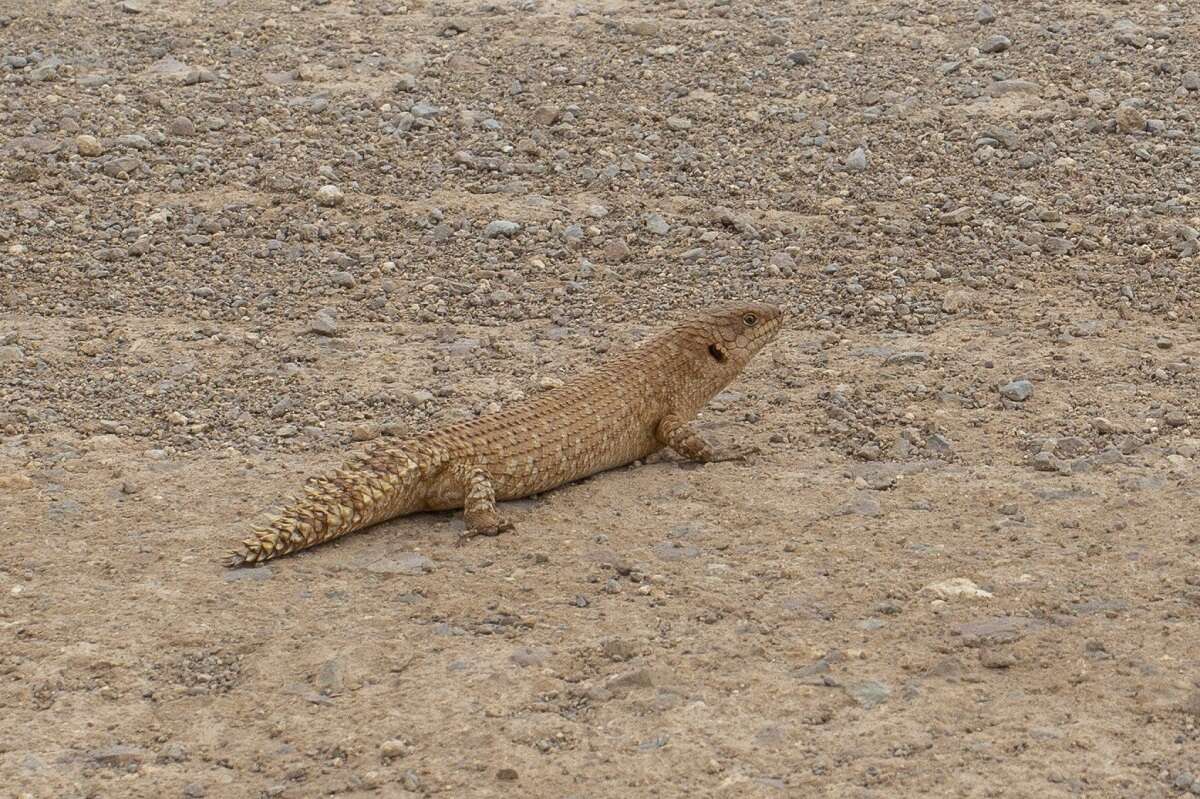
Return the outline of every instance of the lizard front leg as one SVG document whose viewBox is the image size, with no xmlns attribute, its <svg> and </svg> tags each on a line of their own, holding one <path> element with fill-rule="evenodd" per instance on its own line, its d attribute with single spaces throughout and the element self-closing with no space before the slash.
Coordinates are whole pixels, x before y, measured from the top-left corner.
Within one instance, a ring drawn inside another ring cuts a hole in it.
<svg viewBox="0 0 1200 799">
<path fill-rule="evenodd" d="M 459 547 L 471 538 L 481 535 L 494 536 L 513 529 L 513 524 L 501 518 L 497 512 L 494 488 L 490 477 L 486 471 L 480 468 L 472 468 L 463 471 L 461 476 L 464 492 L 464 518 L 466 526 L 456 542 Z"/>
<path fill-rule="evenodd" d="M 743 459 L 748 455 L 758 451 L 757 447 L 732 446 L 719 451 L 676 414 L 668 414 L 658 423 L 655 434 L 658 441 L 684 458 L 704 463 Z"/>
</svg>

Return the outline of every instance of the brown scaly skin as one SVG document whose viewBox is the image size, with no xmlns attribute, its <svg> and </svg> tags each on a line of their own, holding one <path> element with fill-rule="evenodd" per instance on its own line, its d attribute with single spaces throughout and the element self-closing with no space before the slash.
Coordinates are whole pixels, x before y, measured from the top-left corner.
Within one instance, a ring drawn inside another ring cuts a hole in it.
<svg viewBox="0 0 1200 799">
<path fill-rule="evenodd" d="M 690 459 L 705 462 L 743 457 L 746 451 L 717 451 L 688 425 L 702 407 L 741 372 L 754 355 L 776 336 L 784 318 L 781 310 L 773 305 L 751 303 L 709 308 L 674 326 L 635 349 L 619 355 L 596 370 L 537 397 L 501 411 L 414 437 L 397 445 L 376 445 L 331 474 L 310 478 L 301 496 L 227 559 L 227 566 L 251 565 L 304 549 L 398 516 L 423 511 L 464 508 L 466 529 L 458 543 L 477 535 L 494 535 L 513 527 L 497 514 L 496 501 L 527 497 L 645 457 L 665 446 Z"/>
</svg>

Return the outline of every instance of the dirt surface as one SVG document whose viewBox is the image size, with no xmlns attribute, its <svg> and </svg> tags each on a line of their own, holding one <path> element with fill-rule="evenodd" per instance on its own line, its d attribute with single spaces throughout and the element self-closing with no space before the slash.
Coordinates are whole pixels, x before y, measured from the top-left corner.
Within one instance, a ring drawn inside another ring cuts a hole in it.
<svg viewBox="0 0 1200 799">
<path fill-rule="evenodd" d="M 1200 167 L 1200 6 L 1183 2 L 818 2 L 520 2 L 411 4 L 381 0 L 8 0 L 0 6 L 0 769 L 3 795 L 42 797 L 467 796 L 1132 797 L 1200 795 L 1200 432 L 1200 365 L 1197 178 Z M 514 504 L 519 533 L 455 548 L 457 514 L 409 517 L 255 570 L 225 571 L 217 561 L 275 503 L 364 442 L 469 417 L 545 389 L 702 303 L 731 298 L 775 300 L 793 315 L 788 329 L 701 418 L 714 438 L 747 438 L 763 450 L 749 462 L 690 467 L 668 456 Z"/>
</svg>

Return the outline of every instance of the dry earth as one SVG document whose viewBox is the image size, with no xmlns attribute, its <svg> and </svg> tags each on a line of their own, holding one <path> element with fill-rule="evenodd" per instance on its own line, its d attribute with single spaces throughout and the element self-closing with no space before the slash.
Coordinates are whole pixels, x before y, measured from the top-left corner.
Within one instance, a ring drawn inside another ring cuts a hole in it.
<svg viewBox="0 0 1200 799">
<path fill-rule="evenodd" d="M 1200 793 L 1200 364 L 1197 177 L 1200 169 L 1200 5 L 1190 2 L 1011 2 L 766 0 L 405 2 L 401 0 L 6 0 L 0 7 L 0 781 L 5 795 L 41 797 L 472 796 L 1180 797 Z M 715 436 L 747 437 L 764 451 L 749 463 L 690 467 L 666 457 L 515 504 L 520 533 L 453 548 L 457 515 L 407 518 L 256 570 L 223 571 L 217 558 L 309 473 L 335 464 L 359 442 L 474 415 L 540 390 L 712 298 L 774 299 L 792 313 L 791 327 L 703 417 Z"/>
</svg>

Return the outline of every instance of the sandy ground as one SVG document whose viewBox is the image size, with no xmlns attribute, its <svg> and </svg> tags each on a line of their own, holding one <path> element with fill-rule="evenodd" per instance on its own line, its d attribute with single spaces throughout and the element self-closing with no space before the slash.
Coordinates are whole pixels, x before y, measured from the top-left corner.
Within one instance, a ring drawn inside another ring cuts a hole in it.
<svg viewBox="0 0 1200 799">
<path fill-rule="evenodd" d="M 1200 7 L 1184 2 L 818 2 L 523 2 L 411 4 L 378 0 L 7 0 L 0 20 L 0 794 L 25 797 L 494 796 L 565 797 L 1146 797 L 1200 795 L 1200 432 L 1200 280 L 1196 277 Z M 666 456 L 513 505 L 520 532 L 455 548 L 457 513 L 406 518 L 255 570 L 225 571 L 217 559 L 279 500 L 365 442 L 466 418 L 540 391 L 707 301 L 769 299 L 789 309 L 791 325 L 701 417 L 714 439 L 747 438 L 763 451 L 748 462 L 693 467 Z"/>
</svg>

